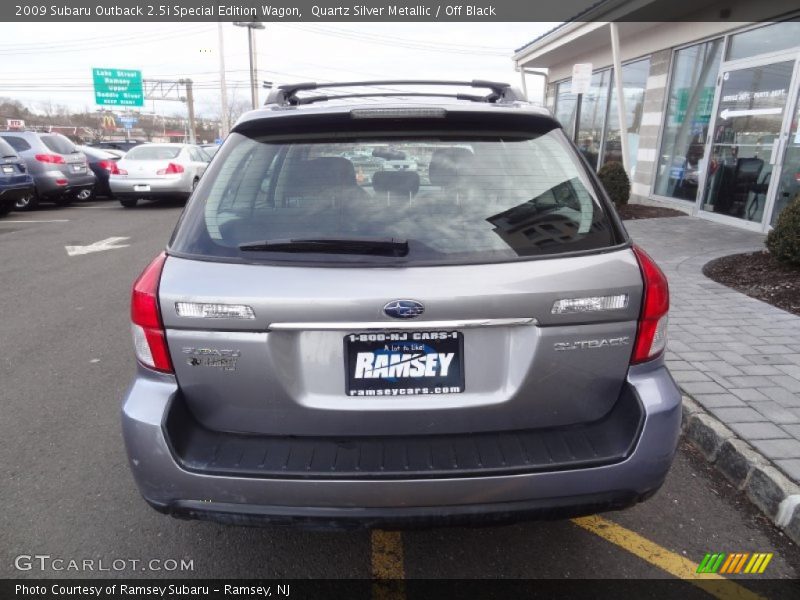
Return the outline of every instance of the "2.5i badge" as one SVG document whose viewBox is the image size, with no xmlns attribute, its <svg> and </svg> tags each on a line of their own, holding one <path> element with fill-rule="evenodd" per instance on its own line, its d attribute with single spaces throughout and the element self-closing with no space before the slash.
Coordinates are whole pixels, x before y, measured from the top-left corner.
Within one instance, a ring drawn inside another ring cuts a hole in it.
<svg viewBox="0 0 800 600">
<path fill-rule="evenodd" d="M 236 371 L 237 361 L 241 354 L 239 350 L 204 348 L 184 347 L 182 350 L 187 357 L 187 364 L 194 367 L 207 367 L 218 368 L 227 371 Z"/>
<path fill-rule="evenodd" d="M 459 393 L 464 391 L 463 346 L 463 334 L 453 331 L 411 331 L 401 332 L 355 333 L 344 337 L 344 350 L 346 374 L 346 393 L 350 396 L 387 396 Z"/>
</svg>

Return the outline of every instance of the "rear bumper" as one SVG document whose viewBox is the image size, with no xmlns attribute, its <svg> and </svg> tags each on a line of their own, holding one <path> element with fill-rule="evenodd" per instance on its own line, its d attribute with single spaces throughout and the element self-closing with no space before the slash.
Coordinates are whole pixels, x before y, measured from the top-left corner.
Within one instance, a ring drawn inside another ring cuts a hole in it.
<svg viewBox="0 0 800 600">
<path fill-rule="evenodd" d="M 73 174 L 67 175 L 59 171 L 47 171 L 34 176 L 35 182 L 36 190 L 40 198 L 47 199 L 59 198 L 66 195 L 76 194 L 84 190 L 90 190 L 94 187 L 96 179 L 95 175 L 90 172 L 83 174 Z M 59 184 L 58 181 L 66 180 L 66 183 Z"/>
<path fill-rule="evenodd" d="M 375 479 L 324 479 L 320 477 L 259 477 L 234 474 L 210 474 L 186 469 L 177 459 L 165 425 L 178 390 L 174 377 L 155 374 L 141 368 L 125 399 L 122 412 L 123 432 L 132 471 L 143 497 L 158 510 L 175 515 L 238 524 L 287 523 L 327 526 L 409 526 L 425 524 L 450 524 L 479 521 L 502 522 L 534 518 L 558 518 L 621 508 L 650 497 L 664 482 L 677 446 L 681 416 L 681 394 L 665 367 L 659 363 L 632 368 L 627 381 L 631 391 L 639 398 L 643 417 L 635 442 L 626 457 L 612 464 L 543 471 L 485 475 L 477 472 L 464 476 Z"/>
<path fill-rule="evenodd" d="M 13 205 L 20 199 L 33 192 L 35 188 L 33 182 L 32 177 L 26 182 L 9 185 L 0 185 L 0 205 Z"/>
<path fill-rule="evenodd" d="M 113 176 L 109 178 L 109 187 L 114 196 L 125 197 L 147 198 L 160 196 L 187 197 L 191 192 L 191 180 L 184 175 L 177 177 L 166 177 L 159 179 L 145 179 L 121 177 L 115 177 Z M 149 189 L 142 191 L 137 191 L 136 186 L 148 186 Z"/>
</svg>

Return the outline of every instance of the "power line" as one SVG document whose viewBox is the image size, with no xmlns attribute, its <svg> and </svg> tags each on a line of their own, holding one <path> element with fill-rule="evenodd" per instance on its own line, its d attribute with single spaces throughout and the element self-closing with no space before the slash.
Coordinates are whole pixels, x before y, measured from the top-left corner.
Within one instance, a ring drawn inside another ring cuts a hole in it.
<svg viewBox="0 0 800 600">
<path fill-rule="evenodd" d="M 451 46 L 444 46 L 440 43 L 405 40 L 401 38 L 387 39 L 382 36 L 353 32 L 345 33 L 330 29 L 323 29 L 307 25 L 287 24 L 283 23 L 282 27 L 299 30 L 319 35 L 325 35 L 365 43 L 420 50 L 463 55 L 504 56 L 511 56 L 512 49 L 504 50 L 489 51 L 485 50 L 477 51 L 468 46 L 461 47 Z"/>
<path fill-rule="evenodd" d="M 45 44 L 41 42 L 19 43 L 15 42 L 11 43 L 0 43 L 0 51 L 6 48 L 13 49 L 37 48 L 44 45 L 53 48 L 65 46 L 68 47 L 84 44 L 88 42 L 113 42 L 120 38 L 120 33 L 114 35 L 110 35 L 91 37 L 83 37 L 79 39 L 74 39 L 59 41 L 49 42 Z M 153 34 L 157 33 L 161 34 L 173 26 L 162 27 L 158 32 L 153 31 L 147 32 Z"/>
<path fill-rule="evenodd" d="M 35 55 L 55 53 L 61 54 L 66 53 L 83 52 L 87 51 L 107 48 L 109 44 L 83 44 L 83 42 L 78 42 L 79 46 L 60 48 L 45 44 L 38 47 L 38 49 L 20 50 L 15 48 L 11 49 L 0 49 L 0 56 L 6 56 Z M 114 47 L 134 45 L 140 45 L 141 43 L 164 39 L 164 33 L 160 32 L 153 32 L 148 34 L 138 34 L 134 36 L 124 37 L 116 37 L 114 40 Z M 169 36 L 171 40 L 195 35 L 199 33 L 208 31 L 207 26 L 203 25 L 174 34 Z"/>
</svg>

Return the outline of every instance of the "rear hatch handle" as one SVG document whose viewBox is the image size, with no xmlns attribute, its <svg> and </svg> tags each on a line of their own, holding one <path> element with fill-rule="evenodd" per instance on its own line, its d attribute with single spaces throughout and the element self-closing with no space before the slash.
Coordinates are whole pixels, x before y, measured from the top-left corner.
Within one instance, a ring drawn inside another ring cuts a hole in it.
<svg viewBox="0 0 800 600">
<path fill-rule="evenodd" d="M 484 327 L 532 326 L 537 325 L 537 319 L 530 317 L 522 317 L 518 318 L 503 318 L 475 319 L 402 322 L 377 321 L 363 322 L 281 322 L 271 323 L 267 328 L 271 331 L 354 331 L 377 330 L 449 330 Z"/>
</svg>

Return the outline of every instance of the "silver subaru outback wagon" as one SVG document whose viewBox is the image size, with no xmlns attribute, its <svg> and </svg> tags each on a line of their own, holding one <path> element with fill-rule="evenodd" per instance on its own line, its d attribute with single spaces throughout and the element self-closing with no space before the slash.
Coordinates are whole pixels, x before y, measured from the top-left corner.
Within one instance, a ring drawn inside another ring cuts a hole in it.
<svg viewBox="0 0 800 600">
<path fill-rule="evenodd" d="M 667 280 L 649 256 L 631 241 L 596 178 L 556 120 L 505 84 L 438 82 L 434 92 L 383 91 L 379 94 L 321 94 L 312 83 L 274 89 L 266 105 L 240 118 L 188 204 L 167 247 L 141 274 L 132 290 L 132 328 L 138 370 L 123 402 L 122 425 L 131 468 L 144 499 L 156 509 L 175 516 L 244 524 L 286 522 L 311 526 L 402 526 L 564 517 L 626 507 L 651 496 L 663 483 L 676 450 L 681 416 L 680 393 L 664 365 L 668 304 Z M 488 89 L 486 93 L 446 95 L 437 90 L 456 84 Z M 371 82 L 398 87 L 431 82 Z M 394 169 L 396 161 L 414 162 L 416 169 Z"/>
</svg>

